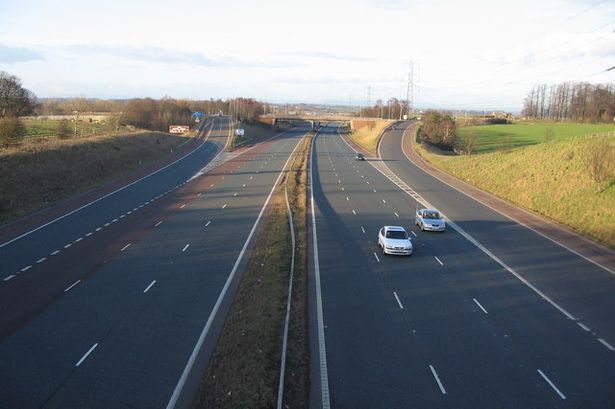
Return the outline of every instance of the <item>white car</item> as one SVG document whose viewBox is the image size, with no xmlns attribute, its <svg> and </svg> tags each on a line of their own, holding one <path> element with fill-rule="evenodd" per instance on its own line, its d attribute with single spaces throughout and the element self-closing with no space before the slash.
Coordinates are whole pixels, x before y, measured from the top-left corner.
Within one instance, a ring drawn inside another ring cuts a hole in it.
<svg viewBox="0 0 615 409">
<path fill-rule="evenodd" d="M 444 231 L 446 226 L 445 222 L 438 211 L 433 209 L 421 209 L 416 211 L 415 224 L 420 227 L 422 231 Z"/>
<path fill-rule="evenodd" d="M 399 226 L 385 226 L 380 229 L 378 236 L 378 244 L 381 248 L 383 253 L 386 254 L 411 255 L 413 250 L 412 243 L 405 229 Z"/>
</svg>

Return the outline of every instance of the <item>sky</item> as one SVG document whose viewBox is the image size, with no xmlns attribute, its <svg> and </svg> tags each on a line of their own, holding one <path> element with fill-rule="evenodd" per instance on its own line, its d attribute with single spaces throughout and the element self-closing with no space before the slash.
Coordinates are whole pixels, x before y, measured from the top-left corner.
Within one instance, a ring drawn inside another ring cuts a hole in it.
<svg viewBox="0 0 615 409">
<path fill-rule="evenodd" d="M 615 60 L 615 0 L 466 0 L 462 1 L 384 0 L 236 0 L 230 1 L 192 0 L 105 0 L 0 0 L 0 70 L 15 75 L 39 97 L 88 97 L 93 98 L 170 97 L 195 99 L 252 97 L 266 102 L 369 105 L 393 97 L 405 99 L 412 60 L 415 108 L 439 108 L 455 110 L 495 110 L 520 111 L 524 97 L 534 84 L 573 81 L 615 84 Z"/>
</svg>

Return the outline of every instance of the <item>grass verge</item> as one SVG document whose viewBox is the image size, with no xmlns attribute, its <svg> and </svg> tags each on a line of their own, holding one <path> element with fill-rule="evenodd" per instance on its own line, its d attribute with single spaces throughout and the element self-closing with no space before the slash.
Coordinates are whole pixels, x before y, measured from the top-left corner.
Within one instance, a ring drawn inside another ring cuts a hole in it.
<svg viewBox="0 0 615 409">
<path fill-rule="evenodd" d="M 360 120 L 353 120 L 353 123 L 357 121 L 357 124 L 353 124 L 353 129 L 349 137 L 356 143 L 368 152 L 371 156 L 376 156 L 379 139 L 382 133 L 387 126 L 395 121 L 389 120 L 366 120 L 360 123 L 358 121 Z"/>
<path fill-rule="evenodd" d="M 252 125 L 244 123 L 239 123 L 233 128 L 239 128 L 244 129 L 245 133 L 243 137 L 238 137 L 233 134 L 233 138 L 229 150 L 233 150 L 244 146 L 248 146 L 259 142 L 269 138 L 277 134 L 275 130 L 268 126 L 262 125 Z"/>
<path fill-rule="evenodd" d="M 167 156 L 187 139 L 183 137 L 154 132 L 144 132 L 135 134 L 113 137 L 105 137 L 97 136 L 85 139 L 53 140 L 41 143 L 20 145 L 0 151 L 0 222 L 10 220 L 28 213 L 54 204 L 75 194 L 96 186 Z"/>
<path fill-rule="evenodd" d="M 287 359 L 284 408 L 307 408 L 308 396 L 309 367 L 307 331 L 307 195 L 307 169 L 310 141 L 309 136 L 302 141 L 291 166 L 273 196 L 248 263 L 206 373 L 193 402 L 193 408 L 268 408 L 276 406 L 283 331 L 286 307 L 291 251 L 290 232 L 284 192 L 286 179 L 296 236 L 296 253 Z"/>
<path fill-rule="evenodd" d="M 466 156 L 440 155 L 420 145 L 415 145 L 417 152 L 432 164 L 457 177 L 519 206 L 533 211 L 583 234 L 593 238 L 615 249 L 615 184 L 601 186 L 591 175 L 590 163 L 593 152 L 605 149 L 610 145 L 610 151 L 615 153 L 615 137 L 565 139 L 554 142 L 522 147 L 509 151 L 499 151 L 477 155 Z"/>
</svg>

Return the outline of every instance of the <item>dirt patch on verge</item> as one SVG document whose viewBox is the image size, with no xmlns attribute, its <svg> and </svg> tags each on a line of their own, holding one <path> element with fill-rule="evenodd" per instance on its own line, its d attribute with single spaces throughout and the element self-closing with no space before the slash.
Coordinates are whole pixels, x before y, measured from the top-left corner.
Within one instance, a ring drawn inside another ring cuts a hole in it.
<svg viewBox="0 0 615 409">
<path fill-rule="evenodd" d="M 285 318 L 291 255 L 290 231 L 284 191 L 287 187 L 296 235 L 296 246 L 295 265 L 284 397 L 284 408 L 306 408 L 308 400 L 309 363 L 307 337 L 307 258 L 306 254 L 307 236 L 306 220 L 307 196 L 307 163 L 311 138 L 305 138 L 291 163 L 291 170 L 286 173 L 277 187 L 266 213 L 264 225 L 257 238 L 248 263 L 209 365 L 208 369 L 193 403 L 193 408 L 267 408 L 276 406 L 277 398 L 284 323 Z"/>
</svg>

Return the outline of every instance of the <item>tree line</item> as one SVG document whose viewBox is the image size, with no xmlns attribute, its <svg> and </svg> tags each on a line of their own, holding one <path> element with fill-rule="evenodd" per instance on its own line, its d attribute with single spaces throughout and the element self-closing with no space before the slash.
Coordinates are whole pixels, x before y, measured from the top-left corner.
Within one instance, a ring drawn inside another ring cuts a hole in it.
<svg viewBox="0 0 615 409">
<path fill-rule="evenodd" d="M 374 106 L 361 108 L 359 115 L 362 117 L 368 117 L 386 119 L 401 120 L 404 115 L 408 114 L 408 107 L 405 100 L 400 100 L 397 98 L 393 97 L 388 100 L 386 104 L 380 99 L 376 101 Z"/>
<path fill-rule="evenodd" d="M 421 120 L 421 123 L 416 136 L 419 142 L 425 142 L 445 150 L 453 150 L 459 143 L 456 132 L 456 123 L 454 119 L 450 114 L 432 110 L 423 113 Z"/>
<path fill-rule="evenodd" d="M 571 82 L 550 85 L 544 84 L 535 85 L 524 99 L 522 115 L 531 119 L 541 119 L 561 121 L 566 120 L 578 122 L 612 122 L 615 116 L 615 90 L 611 84 L 593 84 L 585 82 L 576 83 Z"/>
<path fill-rule="evenodd" d="M 117 131 L 120 126 L 133 126 L 142 129 L 168 131 L 170 125 L 188 125 L 194 123 L 193 112 L 198 111 L 208 114 L 232 114 L 242 121 L 252 123 L 256 122 L 259 116 L 265 112 L 263 103 L 250 98 L 196 100 L 165 98 L 160 99 L 146 98 L 120 99 L 90 99 L 81 97 L 62 99 L 55 98 L 39 100 L 33 92 L 25 88 L 19 78 L 0 70 L 0 146 L 7 146 L 22 139 L 26 135 L 27 131 L 20 117 L 31 115 L 43 116 L 64 115 L 71 115 L 76 135 L 76 123 L 81 121 L 80 117 L 87 113 L 98 113 L 107 114 L 108 129 Z M 70 127 L 65 119 L 60 125 L 59 133 L 65 137 L 70 137 Z"/>
</svg>

